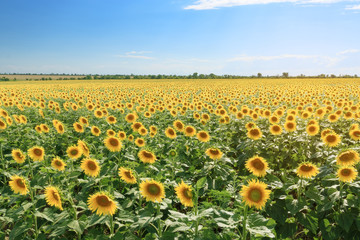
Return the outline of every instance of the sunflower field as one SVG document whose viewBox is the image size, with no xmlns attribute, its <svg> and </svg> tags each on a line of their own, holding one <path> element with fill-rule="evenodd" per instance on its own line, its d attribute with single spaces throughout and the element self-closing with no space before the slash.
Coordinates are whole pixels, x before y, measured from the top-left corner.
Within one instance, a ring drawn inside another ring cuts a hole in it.
<svg viewBox="0 0 360 240">
<path fill-rule="evenodd" d="M 358 177 L 360 142 L 360 81 L 355 79 L 235 79 L 231 80 L 116 80 L 25 82 L 9 82 L 0 84 L 0 239 L 230 239 L 360 239 L 360 182 Z"/>
</svg>

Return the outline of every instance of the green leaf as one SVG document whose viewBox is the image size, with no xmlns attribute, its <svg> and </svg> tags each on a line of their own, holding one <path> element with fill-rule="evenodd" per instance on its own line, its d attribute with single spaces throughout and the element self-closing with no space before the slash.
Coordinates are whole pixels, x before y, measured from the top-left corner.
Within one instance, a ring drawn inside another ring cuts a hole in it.
<svg viewBox="0 0 360 240">
<path fill-rule="evenodd" d="M 51 219 L 53 218 L 45 214 L 40 212 L 37 212 L 36 211 L 35 216 L 46 219 L 47 221 L 52 222 L 55 220 Z"/>
<path fill-rule="evenodd" d="M 82 229 L 78 220 L 72 220 L 74 221 L 70 222 L 67 226 L 72 229 L 79 235 L 81 235 L 83 233 L 83 229 Z"/>
<path fill-rule="evenodd" d="M 339 221 L 338 222 L 341 227 L 347 232 L 349 232 L 349 231 L 354 220 L 354 218 L 353 214 L 346 212 L 345 213 L 341 213 L 339 217 Z"/>
<path fill-rule="evenodd" d="M 199 189 L 203 188 L 207 180 L 207 178 L 205 177 L 203 177 L 199 179 L 196 184 L 197 189 Z"/>
<path fill-rule="evenodd" d="M 318 231 L 318 219 L 313 211 L 311 211 L 305 214 L 303 213 L 300 213 L 296 216 L 298 216 L 298 220 L 305 228 L 309 230 L 315 235 Z"/>
<path fill-rule="evenodd" d="M 297 199 L 292 199 L 294 198 L 290 195 L 288 196 L 287 196 L 285 200 L 286 202 L 286 206 L 290 213 L 294 215 L 294 214 L 298 213 L 301 209 L 303 209 L 305 205 L 305 202 L 302 198 L 300 201 Z"/>
<path fill-rule="evenodd" d="M 31 227 L 30 224 L 27 223 L 22 221 L 20 221 L 16 224 L 15 225 L 10 233 L 9 238 L 9 240 L 14 240 L 19 239 L 18 236 L 19 236 L 27 231 Z"/>
<path fill-rule="evenodd" d="M 267 224 L 269 220 L 264 218 L 262 215 L 255 213 L 250 215 L 249 214 L 247 221 L 247 229 L 250 233 L 256 237 L 267 237 L 274 238 L 275 236 L 271 229 L 267 226 Z"/>
</svg>

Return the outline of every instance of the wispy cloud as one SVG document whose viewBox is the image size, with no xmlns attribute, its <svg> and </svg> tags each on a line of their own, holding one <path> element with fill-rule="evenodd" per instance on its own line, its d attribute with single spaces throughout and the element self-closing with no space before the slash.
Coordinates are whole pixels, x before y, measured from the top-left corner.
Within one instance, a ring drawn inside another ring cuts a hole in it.
<svg viewBox="0 0 360 240">
<path fill-rule="evenodd" d="M 344 9 L 349 10 L 360 10 L 360 5 L 355 5 L 347 7 Z"/>
<path fill-rule="evenodd" d="M 151 51 L 129 51 L 131 52 L 127 52 L 123 55 L 115 55 L 116 57 L 125 58 L 142 59 L 144 59 L 151 60 L 156 58 L 148 56 L 143 55 L 139 55 L 142 54 L 151 53 Z"/>
<path fill-rule="evenodd" d="M 288 3 L 309 4 L 327 4 L 348 1 L 346 2 L 353 1 L 355 0 L 197 0 L 191 5 L 185 7 L 184 9 L 203 10 L 211 9 L 215 9 L 223 7 L 230 7 L 248 5 L 270 4 L 271 3 Z"/>
<path fill-rule="evenodd" d="M 337 53 L 337 55 L 341 55 L 353 53 L 357 53 L 360 52 L 360 50 L 358 49 L 348 49 Z"/>
</svg>

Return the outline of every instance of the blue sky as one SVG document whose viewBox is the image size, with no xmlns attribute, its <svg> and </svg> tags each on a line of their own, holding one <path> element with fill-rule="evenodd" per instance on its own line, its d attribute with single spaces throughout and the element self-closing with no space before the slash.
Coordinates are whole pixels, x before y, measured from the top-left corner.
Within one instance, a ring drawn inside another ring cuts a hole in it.
<svg viewBox="0 0 360 240">
<path fill-rule="evenodd" d="M 292 75 L 305 74 L 309 75 L 322 74 L 360 74 L 360 0 L 194 0 L 64 0 L 60 1 L 48 0 L 0 0 L 0 73 L 37 73 L 146 74 L 190 74 L 194 72 L 203 73 L 250 75 L 260 72 L 264 75 L 274 75 L 288 72 Z"/>
</svg>

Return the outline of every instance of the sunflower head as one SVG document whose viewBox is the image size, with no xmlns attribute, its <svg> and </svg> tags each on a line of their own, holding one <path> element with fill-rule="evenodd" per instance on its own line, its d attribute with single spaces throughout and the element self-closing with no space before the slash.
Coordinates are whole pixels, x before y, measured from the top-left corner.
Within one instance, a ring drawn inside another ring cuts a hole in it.
<svg viewBox="0 0 360 240">
<path fill-rule="evenodd" d="M 306 129 L 307 134 L 311 136 L 315 136 L 319 132 L 320 128 L 318 124 L 311 124 L 307 126 Z"/>
<path fill-rule="evenodd" d="M 142 138 L 138 138 L 135 140 L 135 144 L 139 147 L 141 147 L 145 146 L 145 140 Z"/>
<path fill-rule="evenodd" d="M 97 177 L 99 175 L 100 171 L 100 167 L 98 161 L 94 159 L 86 158 L 87 159 L 83 159 L 80 167 L 81 167 L 85 174 L 92 177 Z"/>
<path fill-rule="evenodd" d="M 78 147 L 80 146 L 74 145 L 67 148 L 67 154 L 69 158 L 73 159 L 77 159 L 81 157 L 82 153 L 82 148 Z"/>
<path fill-rule="evenodd" d="M 242 196 L 245 203 L 247 205 L 250 207 L 254 206 L 258 209 L 262 209 L 265 205 L 270 196 L 271 191 L 266 189 L 267 185 L 264 183 L 260 181 L 256 180 L 253 180 L 249 181 L 247 186 L 243 185 L 240 195 Z"/>
<path fill-rule="evenodd" d="M 324 142 L 326 146 L 333 147 L 337 146 L 341 141 L 341 140 L 340 136 L 335 133 L 331 133 L 327 134 L 323 139 L 323 143 Z"/>
<path fill-rule="evenodd" d="M 99 136 L 101 134 L 101 130 L 96 126 L 92 126 L 91 131 L 91 133 L 95 136 Z"/>
<path fill-rule="evenodd" d="M 156 161 L 156 157 L 155 154 L 150 151 L 145 150 L 141 150 L 138 154 L 139 159 L 144 163 L 151 163 L 151 164 L 155 162 Z"/>
<path fill-rule="evenodd" d="M 52 186 L 49 186 L 45 188 L 45 198 L 48 205 L 57 207 L 58 208 L 63 211 L 61 199 L 59 192 L 57 188 Z"/>
<path fill-rule="evenodd" d="M 263 158 L 256 155 L 255 156 L 247 160 L 245 166 L 248 170 L 256 176 L 261 177 L 265 176 L 266 174 L 266 170 L 268 169 L 268 165 L 267 161 Z"/>
<path fill-rule="evenodd" d="M 64 161 L 59 158 L 61 157 L 56 157 L 52 160 L 51 165 L 54 169 L 55 169 L 59 171 L 63 171 L 65 169 L 66 165 L 66 163 L 64 163 Z"/>
<path fill-rule="evenodd" d="M 173 128 L 169 127 L 165 130 L 165 134 L 168 138 L 173 139 L 175 139 L 177 135 L 175 130 Z"/>
<path fill-rule="evenodd" d="M 180 201 L 184 206 L 189 207 L 193 207 L 193 197 L 192 190 L 191 186 L 186 184 L 182 181 L 181 180 L 181 184 L 179 184 L 176 188 L 175 186 L 175 191 L 177 195 L 177 196 L 180 200 Z"/>
<path fill-rule="evenodd" d="M 282 129 L 281 126 L 280 126 L 276 124 L 271 126 L 270 127 L 270 133 L 274 135 L 280 135 L 282 133 Z"/>
<path fill-rule="evenodd" d="M 296 122 L 294 121 L 286 121 L 284 125 L 285 130 L 288 132 L 294 132 L 296 129 Z"/>
<path fill-rule="evenodd" d="M 305 163 L 300 164 L 298 168 L 297 169 L 297 175 L 301 178 L 310 178 L 316 176 L 319 172 L 318 167 L 313 164 L 308 162 L 303 162 Z"/>
<path fill-rule="evenodd" d="M 117 121 L 116 117 L 112 116 L 108 116 L 106 119 L 106 121 L 110 124 L 115 124 Z"/>
<path fill-rule="evenodd" d="M 352 139 L 356 141 L 360 140 L 360 129 L 356 129 L 351 131 L 350 130 L 349 134 Z"/>
<path fill-rule="evenodd" d="M 63 134 L 65 131 L 64 125 L 60 122 L 58 122 L 55 126 L 56 131 L 60 134 Z"/>
<path fill-rule="evenodd" d="M 13 149 L 12 152 L 12 156 L 15 161 L 20 164 L 24 163 L 24 162 L 26 158 L 25 154 L 19 149 Z"/>
<path fill-rule="evenodd" d="M 77 143 L 78 147 L 82 149 L 82 154 L 87 157 L 89 157 L 90 153 L 90 151 L 86 143 L 83 141 L 79 139 Z"/>
<path fill-rule="evenodd" d="M 124 180 L 127 183 L 131 184 L 135 184 L 137 182 L 136 178 L 133 174 L 132 170 L 130 169 L 125 168 L 121 167 L 119 169 L 119 175 L 123 181 Z"/>
<path fill-rule="evenodd" d="M 195 135 L 196 133 L 196 129 L 194 127 L 190 126 L 186 126 L 184 130 L 185 135 L 189 137 L 191 137 Z"/>
<path fill-rule="evenodd" d="M 197 139 L 202 142 L 206 142 L 210 141 L 210 137 L 211 138 L 208 132 L 204 131 L 199 131 L 197 134 Z"/>
<path fill-rule="evenodd" d="M 216 160 L 221 158 L 223 154 L 219 149 L 215 148 L 208 148 L 205 153 L 211 158 L 211 159 Z"/>
<path fill-rule="evenodd" d="M 344 151 L 343 151 L 338 155 L 336 159 L 337 161 L 337 165 L 347 166 L 351 166 L 359 162 L 360 158 L 359 157 L 359 153 L 354 150 L 346 150 Z"/>
<path fill-rule="evenodd" d="M 351 182 L 355 180 L 358 174 L 357 170 L 353 167 L 346 167 L 344 166 L 337 170 L 337 175 L 340 181 L 345 182 Z"/>
<path fill-rule="evenodd" d="M 261 128 L 255 127 L 249 130 L 248 131 L 247 135 L 250 139 L 257 140 L 261 138 L 262 137 L 262 133 L 260 129 Z"/>
<path fill-rule="evenodd" d="M 120 140 L 125 140 L 126 138 L 126 133 L 123 131 L 119 131 L 117 135 Z"/>
<path fill-rule="evenodd" d="M 27 187 L 27 183 L 24 178 L 16 175 L 12 176 L 11 175 L 11 180 L 9 181 L 9 185 L 14 192 L 22 195 L 26 195 L 29 191 Z"/>
<path fill-rule="evenodd" d="M 177 120 L 173 122 L 173 125 L 176 130 L 180 132 L 183 132 L 184 131 L 184 127 L 185 127 L 183 123 L 181 122 L 183 121 Z"/>
<path fill-rule="evenodd" d="M 146 201 L 159 202 L 161 202 L 164 197 L 165 199 L 165 192 L 163 184 L 154 180 L 147 180 L 140 183 L 140 192 L 142 195 L 142 196 L 146 198 Z"/>
<path fill-rule="evenodd" d="M 43 147 L 35 146 L 33 147 L 28 150 L 28 154 L 33 161 L 42 161 L 44 160 L 45 152 Z"/>
<path fill-rule="evenodd" d="M 119 152 L 121 150 L 122 146 L 122 144 L 119 138 L 110 136 L 111 137 L 107 137 L 104 141 L 104 143 L 107 149 L 112 152 Z"/>
<path fill-rule="evenodd" d="M 101 216 L 102 215 L 111 215 L 115 214 L 117 208 L 117 204 L 107 193 L 103 192 L 99 192 L 89 196 L 88 201 L 88 206 L 91 211 L 94 212 L 96 211 L 96 214 Z"/>
<path fill-rule="evenodd" d="M 74 130 L 79 133 L 83 133 L 84 132 L 84 128 L 82 124 L 78 122 L 75 122 L 73 125 Z"/>
</svg>

